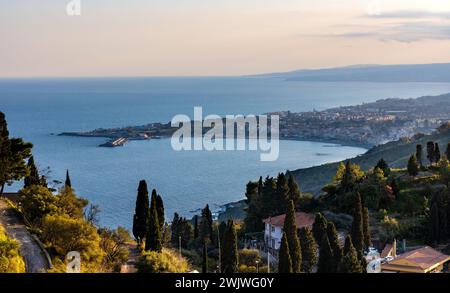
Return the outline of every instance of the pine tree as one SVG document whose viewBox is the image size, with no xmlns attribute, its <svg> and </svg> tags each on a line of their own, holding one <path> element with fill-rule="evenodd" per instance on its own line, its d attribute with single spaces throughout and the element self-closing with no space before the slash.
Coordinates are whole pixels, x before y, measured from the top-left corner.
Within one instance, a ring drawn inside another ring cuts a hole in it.
<svg viewBox="0 0 450 293">
<path fill-rule="evenodd" d="M 281 241 L 279 253 L 278 270 L 279 273 L 291 273 L 293 272 L 292 267 L 292 262 L 291 258 L 288 244 L 286 236 L 286 233 L 283 233 L 283 235 Z"/>
<path fill-rule="evenodd" d="M 348 235 L 345 240 L 344 253 L 343 259 L 339 270 L 340 273 L 361 273 L 363 272 L 363 268 L 358 258 L 356 250 L 353 245 L 352 242 L 350 235 Z"/>
<path fill-rule="evenodd" d="M 164 205 L 162 197 L 158 194 L 156 196 L 156 207 L 158 216 L 158 220 L 160 227 L 161 232 L 163 231 L 165 222 Z M 155 192 L 156 194 L 156 190 L 154 190 Z"/>
<path fill-rule="evenodd" d="M 213 223 L 212 214 L 209 208 L 209 207 L 208 203 L 203 210 L 202 208 L 201 216 L 199 232 L 200 237 L 202 241 L 204 241 L 208 240 L 212 242 L 214 242 L 213 235 Z"/>
<path fill-rule="evenodd" d="M 333 260 L 333 255 L 331 247 L 326 233 L 322 235 L 322 236 L 320 244 L 319 255 L 318 268 L 317 272 L 320 273 L 334 273 L 335 271 L 335 266 Z"/>
<path fill-rule="evenodd" d="M 363 211 L 363 225 L 364 243 L 364 247 L 367 248 L 371 246 L 371 235 L 369 217 L 369 213 L 368 208 L 364 207 L 362 211 Z"/>
<path fill-rule="evenodd" d="M 22 139 L 14 138 L 9 138 L 9 133 L 4 113 L 0 112 L 0 196 L 2 195 L 6 184 L 11 184 L 15 181 L 21 180 L 28 173 L 28 169 L 24 161 L 31 156 L 31 150 L 33 146 L 31 143 L 25 143 Z"/>
<path fill-rule="evenodd" d="M 203 247 L 203 254 L 202 269 L 202 273 L 207 273 L 208 271 L 208 257 L 207 248 L 207 244 L 208 243 L 204 242 Z"/>
<path fill-rule="evenodd" d="M 339 241 L 337 231 L 334 224 L 335 223 L 329 222 L 327 224 L 327 235 L 329 242 L 331 248 L 333 253 L 333 258 L 334 272 L 337 272 L 340 264 L 342 260 L 343 253 L 342 249 L 339 244 Z"/>
<path fill-rule="evenodd" d="M 315 220 L 313 224 L 313 234 L 315 239 L 317 243 L 321 243 L 322 237 L 322 236 L 326 234 L 327 228 L 327 221 L 323 215 L 321 214 L 323 213 L 317 213 L 315 217 Z"/>
<path fill-rule="evenodd" d="M 295 210 L 294 203 L 291 199 L 287 208 L 283 229 L 283 230 L 286 235 L 287 240 L 290 254 L 292 263 L 292 269 L 293 273 L 300 273 L 301 271 L 302 258 L 301 251 L 301 247 L 299 238 L 297 234 L 297 229 L 295 221 Z"/>
<path fill-rule="evenodd" d="M 67 187 L 71 188 L 72 187 L 70 178 L 69 174 L 69 170 L 66 170 L 66 176 L 65 183 L 65 187 Z"/>
<path fill-rule="evenodd" d="M 152 251 L 161 252 L 162 248 L 162 236 L 160 227 L 158 219 L 158 214 L 156 206 L 156 196 L 152 196 L 150 208 L 150 213 L 148 223 L 148 228 L 146 238 L 145 251 Z"/>
<path fill-rule="evenodd" d="M 408 173 L 410 176 L 414 176 L 413 177 L 418 175 L 419 169 L 415 155 L 412 155 L 409 160 L 408 163 L 407 167 Z"/>
<path fill-rule="evenodd" d="M 423 161 L 422 157 L 423 153 L 423 146 L 420 144 L 419 143 L 416 147 L 416 158 L 418 163 L 420 167 L 423 167 Z"/>
<path fill-rule="evenodd" d="M 147 185 L 145 180 L 141 180 L 139 183 L 138 192 L 136 201 L 135 212 L 133 219 L 133 227 L 132 231 L 135 238 L 139 245 L 141 244 L 143 239 L 144 239 L 148 229 L 149 207 L 149 199 L 148 194 Z"/>
<path fill-rule="evenodd" d="M 430 141 L 428 142 L 427 143 L 427 157 L 430 163 L 430 165 L 432 165 L 434 161 L 435 157 L 435 146 L 434 142 Z"/>
<path fill-rule="evenodd" d="M 311 273 L 314 266 L 317 265 L 317 246 L 311 229 L 307 227 L 300 228 L 300 240 L 302 255 L 302 271 L 306 273 Z"/>
<path fill-rule="evenodd" d="M 357 252 L 362 252 L 364 248 L 363 220 L 362 209 L 361 197 L 359 193 L 355 193 L 355 198 L 353 212 L 353 221 L 351 227 L 351 238 Z"/>
<path fill-rule="evenodd" d="M 436 244 L 440 243 L 441 237 L 440 233 L 441 231 L 440 226 L 441 228 L 440 217 L 440 212 L 439 207 L 437 202 L 433 202 L 431 206 L 430 214 L 431 232 L 431 238 L 432 242 Z"/>
<path fill-rule="evenodd" d="M 435 143 L 434 159 L 434 162 L 437 163 L 439 162 L 441 158 L 441 154 L 440 150 L 439 145 L 438 143 Z"/>
<path fill-rule="evenodd" d="M 221 247 L 221 265 L 222 273 L 236 273 L 238 270 L 238 259 L 237 240 L 237 236 L 233 220 L 228 220 L 227 224 L 227 228 L 225 232 L 223 245 Z"/>
<path fill-rule="evenodd" d="M 291 173 L 289 176 L 288 183 L 289 195 L 289 199 L 293 201 L 295 206 L 296 205 L 297 205 L 300 199 L 301 195 L 300 187 L 298 185 L 293 175 Z"/>
<path fill-rule="evenodd" d="M 42 182 L 37 168 L 36 167 L 33 156 L 31 156 L 28 161 L 27 167 L 29 171 L 29 175 L 24 178 L 24 188 L 29 187 L 33 185 L 41 185 Z"/>
</svg>

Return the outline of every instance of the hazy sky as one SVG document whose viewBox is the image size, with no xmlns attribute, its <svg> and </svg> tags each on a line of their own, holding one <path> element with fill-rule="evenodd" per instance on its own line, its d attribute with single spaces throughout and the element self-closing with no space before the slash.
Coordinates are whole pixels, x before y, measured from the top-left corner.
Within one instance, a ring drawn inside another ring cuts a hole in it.
<svg viewBox="0 0 450 293">
<path fill-rule="evenodd" d="M 82 7 L 81 16 L 66 16 L 66 5 L 71 0 L 0 0 L 0 77 L 63 76 L 145 76 L 202 75 L 237 75 L 358 64 L 386 64 L 450 62 L 450 0 L 207 0 L 81 0 Z"/>
</svg>

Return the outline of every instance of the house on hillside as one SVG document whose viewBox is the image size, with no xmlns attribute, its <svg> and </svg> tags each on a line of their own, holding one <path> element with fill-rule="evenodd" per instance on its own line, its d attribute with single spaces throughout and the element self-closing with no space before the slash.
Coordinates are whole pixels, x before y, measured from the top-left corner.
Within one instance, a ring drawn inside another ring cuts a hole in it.
<svg viewBox="0 0 450 293">
<path fill-rule="evenodd" d="M 389 261 L 381 264 L 381 272 L 386 273 L 438 273 L 443 271 L 444 267 L 449 265 L 450 260 L 450 256 L 446 255 L 427 246 L 417 249 L 398 255 L 396 253 L 396 249 L 395 245 L 387 245 L 386 249 L 382 252 L 381 257 L 388 257 Z"/>
<path fill-rule="evenodd" d="M 267 246 L 272 253 L 277 253 L 280 247 L 281 242 L 282 234 L 285 218 L 285 214 L 273 217 L 262 220 L 265 224 L 264 236 L 265 242 Z M 315 216 L 316 215 L 302 212 L 297 212 L 295 215 L 295 222 L 298 229 L 305 227 L 312 228 L 315 220 Z"/>
</svg>

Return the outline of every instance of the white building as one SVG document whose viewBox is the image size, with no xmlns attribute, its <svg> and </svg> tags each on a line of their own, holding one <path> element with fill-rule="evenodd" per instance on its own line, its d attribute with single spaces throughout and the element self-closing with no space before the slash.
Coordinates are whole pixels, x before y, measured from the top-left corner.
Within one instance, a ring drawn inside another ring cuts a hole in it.
<svg viewBox="0 0 450 293">
<path fill-rule="evenodd" d="M 278 251 L 280 247 L 284 223 L 285 218 L 285 214 L 273 217 L 264 220 L 265 225 L 265 229 L 264 233 L 265 241 L 270 249 L 274 251 Z M 314 214 L 310 214 L 301 212 L 296 212 L 295 219 L 296 225 L 298 229 L 305 227 L 312 228 L 315 218 Z"/>
</svg>

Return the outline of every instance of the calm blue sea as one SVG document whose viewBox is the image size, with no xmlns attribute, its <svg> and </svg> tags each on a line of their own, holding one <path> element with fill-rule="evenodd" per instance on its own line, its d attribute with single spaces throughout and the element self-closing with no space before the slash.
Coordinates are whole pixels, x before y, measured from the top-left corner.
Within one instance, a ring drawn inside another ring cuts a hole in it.
<svg viewBox="0 0 450 293">
<path fill-rule="evenodd" d="M 364 149 L 323 143 L 286 141 L 281 142 L 280 157 L 276 162 L 260 162 L 258 152 L 174 152 L 170 145 L 170 140 L 134 141 L 121 148 L 100 148 L 96 146 L 106 140 L 99 138 L 56 137 L 59 132 L 91 130 L 95 128 L 145 124 L 151 122 L 168 122 L 175 114 L 186 114 L 192 117 L 194 106 L 202 106 L 205 114 L 257 114 L 280 110 L 302 111 L 369 102 L 382 98 L 395 97 L 405 98 L 440 94 L 450 92 L 450 84 L 435 83 L 289 82 L 277 79 L 259 78 L 110 78 L 106 79 L 50 79 L 0 80 L 0 110 L 6 114 L 11 134 L 25 139 L 34 143 L 34 154 L 40 169 L 51 168 L 51 179 L 63 181 L 66 169 L 70 170 L 72 183 L 78 194 L 99 205 L 102 211 L 100 215 L 102 225 L 114 227 L 120 225 L 130 228 L 139 179 L 146 179 L 150 188 L 156 188 L 165 200 L 167 221 L 171 219 L 174 212 L 189 216 L 207 203 L 216 208 L 222 204 L 244 198 L 245 183 L 260 176 L 275 175 L 279 172 L 340 160 L 363 153 Z M 8 190 L 16 190 L 21 186 L 15 185 Z"/>
</svg>

